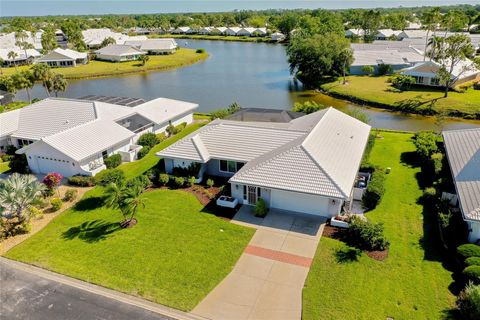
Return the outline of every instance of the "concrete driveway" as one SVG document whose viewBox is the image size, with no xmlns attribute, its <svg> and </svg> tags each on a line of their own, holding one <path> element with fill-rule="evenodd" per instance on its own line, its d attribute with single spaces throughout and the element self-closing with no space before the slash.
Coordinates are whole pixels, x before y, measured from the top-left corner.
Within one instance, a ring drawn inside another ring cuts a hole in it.
<svg viewBox="0 0 480 320">
<path fill-rule="evenodd" d="M 286 320 L 301 319 L 302 295 L 302 290 L 323 229 L 324 218 L 276 210 L 271 211 L 265 219 L 253 217 L 252 207 L 243 206 L 231 222 L 256 228 L 257 231 L 232 271 L 191 313 L 210 319 L 238 320 L 247 319 L 267 319 Z"/>
</svg>

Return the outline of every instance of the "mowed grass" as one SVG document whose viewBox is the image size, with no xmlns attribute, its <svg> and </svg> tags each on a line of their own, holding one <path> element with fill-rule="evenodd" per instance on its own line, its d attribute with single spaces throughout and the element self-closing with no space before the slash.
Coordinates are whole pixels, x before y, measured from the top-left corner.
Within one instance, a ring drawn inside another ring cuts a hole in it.
<svg viewBox="0 0 480 320">
<path fill-rule="evenodd" d="M 208 53 L 196 53 L 194 49 L 181 48 L 176 53 L 168 55 L 151 55 L 144 67 L 140 61 L 116 62 L 111 62 L 92 60 L 87 64 L 74 67 L 58 68 L 53 69 L 54 72 L 64 74 L 67 79 L 75 79 L 99 77 L 113 76 L 117 75 L 158 70 L 165 70 L 193 64 L 200 61 L 204 60 L 208 57 Z M 3 73 L 8 75 L 16 72 L 14 67 L 3 69 Z M 19 71 L 28 69 L 32 66 L 22 66 L 17 68 Z"/>
<path fill-rule="evenodd" d="M 373 222 L 384 222 L 385 233 L 391 244 L 388 258 L 382 262 L 374 260 L 363 254 L 355 261 L 343 263 L 337 260 L 337 251 L 347 247 L 342 242 L 324 237 L 320 241 L 303 293 L 303 320 L 326 319 L 386 319 L 388 315 L 394 319 L 441 319 L 443 311 L 453 307 L 455 298 L 448 288 L 452 281 L 452 273 L 442 267 L 442 256 L 435 218 L 422 213 L 422 206 L 416 202 L 422 194 L 416 179 L 420 169 L 402 162 L 405 158 L 411 159 L 415 149 L 410 139 L 410 134 L 380 132 L 384 139 L 377 139 L 370 159 L 372 163 L 393 169 L 386 179 L 386 192 L 380 205 L 366 216 Z"/>
<path fill-rule="evenodd" d="M 443 98 L 444 92 L 438 89 L 424 87 L 414 87 L 409 90 L 400 92 L 394 88 L 387 82 L 388 76 L 377 77 L 363 76 L 347 76 L 348 85 L 344 85 L 339 80 L 324 84 L 321 86 L 323 90 L 352 99 L 357 99 L 369 103 L 386 105 L 395 109 L 421 113 L 427 112 L 455 114 L 458 110 L 468 116 L 474 116 L 480 113 L 480 90 L 469 89 L 463 93 L 451 91 L 447 98 Z M 424 103 L 419 106 L 411 108 L 409 105 L 412 103 Z"/>
</svg>

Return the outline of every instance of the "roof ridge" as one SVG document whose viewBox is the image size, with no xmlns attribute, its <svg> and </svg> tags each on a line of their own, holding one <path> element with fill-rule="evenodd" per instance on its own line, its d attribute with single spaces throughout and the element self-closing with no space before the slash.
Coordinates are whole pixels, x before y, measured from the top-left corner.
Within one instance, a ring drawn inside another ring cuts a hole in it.
<svg viewBox="0 0 480 320">
<path fill-rule="evenodd" d="M 203 161 L 206 161 L 207 158 L 209 158 L 209 154 L 208 155 L 204 155 L 202 152 L 200 144 L 201 144 L 207 153 L 209 153 L 207 147 L 205 145 L 202 140 L 200 135 L 197 134 L 192 137 L 191 136 L 191 140 L 200 157 Z"/>
<path fill-rule="evenodd" d="M 306 132 L 303 130 L 295 129 L 291 129 L 289 125 L 284 127 L 286 128 L 270 126 L 272 127 L 265 127 L 254 124 L 273 124 L 271 123 L 273 122 L 257 121 L 259 122 L 251 121 L 240 121 L 224 119 L 215 119 L 220 121 L 216 123 L 220 125 L 224 125 L 228 126 L 229 125 L 237 127 L 245 127 L 262 129 L 271 130 L 283 131 L 296 132 Z M 278 124 L 280 123 L 272 123 L 274 124 Z M 289 122 L 285 123 L 283 124 L 289 124 L 287 123 Z"/>
</svg>

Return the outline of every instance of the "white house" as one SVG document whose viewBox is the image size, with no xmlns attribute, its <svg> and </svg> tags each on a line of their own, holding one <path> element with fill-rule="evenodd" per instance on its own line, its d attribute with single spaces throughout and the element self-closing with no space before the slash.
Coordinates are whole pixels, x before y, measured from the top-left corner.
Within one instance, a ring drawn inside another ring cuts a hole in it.
<svg viewBox="0 0 480 320">
<path fill-rule="evenodd" d="M 396 38 L 399 33 L 398 31 L 395 31 L 391 29 L 382 29 L 378 30 L 374 37 L 376 41 L 377 40 L 389 40 L 395 38 Z"/>
<path fill-rule="evenodd" d="M 206 35 L 210 34 L 213 28 L 214 27 L 204 27 L 198 30 L 198 34 L 205 35 Z"/>
<path fill-rule="evenodd" d="M 37 62 L 41 63 L 45 63 L 52 67 L 74 67 L 80 64 L 84 64 L 88 63 L 88 54 L 85 52 L 80 52 L 69 49 L 56 48 L 52 51 L 44 56 L 38 59 Z"/>
<path fill-rule="evenodd" d="M 24 31 L 26 35 L 26 39 L 20 39 L 16 37 L 16 33 L 14 32 L 4 34 L 0 34 L 0 49 L 11 49 L 9 50 L 21 49 L 16 45 L 17 41 L 24 41 L 32 45 L 35 50 L 39 51 L 43 48 L 41 42 L 41 38 L 44 30 L 40 30 L 33 34 L 29 31 Z"/>
<path fill-rule="evenodd" d="M 172 30 L 171 34 L 182 34 L 193 33 L 193 29 L 189 27 L 177 27 L 176 29 Z"/>
<path fill-rule="evenodd" d="M 365 33 L 363 29 L 349 29 L 345 31 L 345 36 L 350 38 L 355 37 L 362 37 L 366 34 Z"/>
<path fill-rule="evenodd" d="M 210 31 L 210 34 L 215 35 L 220 35 L 225 33 L 228 28 L 226 27 L 212 27 Z"/>
<path fill-rule="evenodd" d="M 33 173 L 44 174 L 51 172 L 58 172 L 67 177 L 79 174 L 92 176 L 106 168 L 102 159 L 113 154 L 120 154 L 123 161 L 133 161 L 141 147 L 135 144 L 140 135 L 147 132 L 163 133 L 169 124 L 176 125 L 185 122 L 190 124 L 193 120 L 193 111 L 198 105 L 191 103 L 163 98 L 156 99 L 131 107 L 95 101 L 70 99 L 48 98 L 21 109 L 0 113 L 0 149 L 4 149 L 8 145 L 13 145 L 20 149 L 16 153 L 26 155 L 30 169 Z"/>
<path fill-rule="evenodd" d="M 419 39 L 426 38 L 427 34 L 427 31 L 425 30 L 403 30 L 403 31 L 397 34 L 397 38 L 401 40 L 406 39 Z M 430 34 L 432 34 L 431 31 Z"/>
<path fill-rule="evenodd" d="M 37 59 L 42 56 L 37 50 L 33 49 L 29 49 L 25 50 L 16 47 L 8 49 L 0 49 L 0 58 L 4 61 L 4 65 L 9 66 L 16 65 L 20 65 L 28 63 L 33 63 Z M 14 59 L 9 56 L 10 52 L 14 52 L 16 55 Z"/>
<path fill-rule="evenodd" d="M 279 32 L 276 32 L 271 34 L 271 40 L 274 41 L 282 41 L 286 39 L 284 38 L 286 38 L 284 34 Z"/>
<path fill-rule="evenodd" d="M 83 38 L 86 45 L 91 49 L 99 47 L 106 38 L 110 38 L 114 39 L 116 44 L 123 44 L 127 41 L 145 40 L 148 38 L 145 36 L 129 36 L 121 33 L 115 32 L 107 28 L 102 28 L 98 29 L 89 29 L 82 31 Z"/>
<path fill-rule="evenodd" d="M 269 207 L 329 217 L 336 215 L 345 207 L 351 207 L 352 192 L 370 130 L 369 126 L 333 108 L 329 108 L 285 123 L 259 122 L 244 122 L 228 120 L 216 120 L 156 154 L 164 159 L 166 171 L 171 174 L 174 167 L 186 167 L 197 162 L 200 166 L 198 178 L 208 175 L 230 177 L 231 195 L 244 205 L 255 205 L 258 199 L 262 198 Z"/>
<path fill-rule="evenodd" d="M 112 44 L 100 49 L 95 51 L 96 57 L 97 60 L 101 60 L 115 62 L 120 62 L 136 60 L 141 56 L 146 54 L 146 52 L 140 50 L 130 45 L 124 45 Z"/>
<path fill-rule="evenodd" d="M 480 240 L 480 129 L 467 129 L 463 130 L 458 130 L 444 131 L 443 135 L 447 157 L 449 163 L 455 186 L 462 215 L 468 226 L 469 230 L 469 241 L 474 242 Z"/>
<path fill-rule="evenodd" d="M 176 52 L 178 45 L 176 41 L 172 38 L 160 38 L 156 39 L 150 39 L 139 41 L 125 41 L 125 45 L 129 45 L 134 47 L 139 50 L 146 52 L 152 55 L 167 54 L 171 54 Z"/>
<path fill-rule="evenodd" d="M 224 33 L 229 36 L 234 36 L 238 35 L 237 33 L 242 29 L 239 27 L 228 27 L 225 31 Z"/>
<path fill-rule="evenodd" d="M 401 71 L 401 74 L 415 78 L 416 84 L 430 86 L 442 86 L 438 79 L 437 75 L 441 68 L 440 64 L 434 61 L 423 61 L 425 62 L 420 62 L 408 68 Z M 466 60 L 457 64 L 454 68 L 451 74 L 452 80 L 451 86 L 454 87 L 467 82 L 478 80 L 480 80 L 480 71 L 471 64 L 473 64 L 470 60 Z"/>
</svg>

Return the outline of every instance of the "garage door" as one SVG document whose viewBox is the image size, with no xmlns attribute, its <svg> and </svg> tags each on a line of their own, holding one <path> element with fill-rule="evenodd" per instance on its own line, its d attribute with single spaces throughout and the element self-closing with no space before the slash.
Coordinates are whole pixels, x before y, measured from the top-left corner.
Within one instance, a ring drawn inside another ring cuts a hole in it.
<svg viewBox="0 0 480 320">
<path fill-rule="evenodd" d="M 328 211 L 329 201 L 327 198 L 299 193 L 277 190 L 271 190 L 271 201 L 270 206 L 274 208 L 299 212 L 318 215 L 324 216 L 328 216 Z"/>
<path fill-rule="evenodd" d="M 69 162 L 65 162 L 57 160 L 51 160 L 46 158 L 42 159 L 43 158 L 37 158 L 38 167 L 39 173 L 43 174 L 47 174 L 53 172 L 57 172 L 65 176 L 69 176 L 73 174 L 71 168 L 72 164 Z"/>
</svg>

